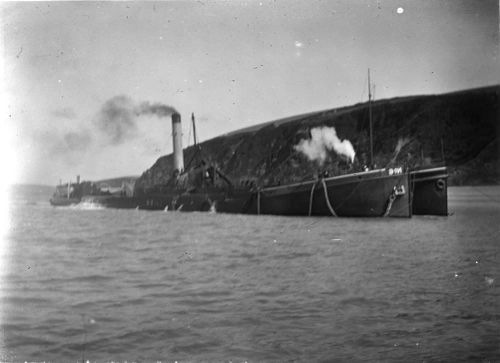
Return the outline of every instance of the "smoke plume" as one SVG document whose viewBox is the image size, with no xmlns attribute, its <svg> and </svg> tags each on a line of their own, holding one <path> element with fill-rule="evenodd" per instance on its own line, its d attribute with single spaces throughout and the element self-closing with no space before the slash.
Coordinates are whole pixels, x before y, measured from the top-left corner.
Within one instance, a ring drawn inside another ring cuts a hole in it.
<svg viewBox="0 0 500 363">
<path fill-rule="evenodd" d="M 29 143 L 32 152 L 41 160 L 46 160 L 46 162 L 61 162 L 67 165 L 75 165 L 87 152 L 92 143 L 92 136 L 88 129 L 79 129 L 71 131 L 63 132 L 54 128 L 42 130 L 39 129 L 31 130 L 29 136 L 31 139 Z"/>
<path fill-rule="evenodd" d="M 95 123 L 100 131 L 107 137 L 112 144 L 116 145 L 136 136 L 137 130 L 137 117 L 144 115 L 154 115 L 158 117 L 166 117 L 177 111 L 173 107 L 158 103 L 152 104 L 148 102 L 143 102 L 139 104 L 135 104 L 128 96 L 120 95 L 112 98 L 105 102 L 98 114 Z"/>
<path fill-rule="evenodd" d="M 109 140 L 113 144 L 119 144 L 134 134 L 137 129 L 134 110 L 134 106 L 132 100 L 126 96 L 115 96 L 104 103 L 99 112 L 95 121 L 97 127 Z"/>
<path fill-rule="evenodd" d="M 158 117 L 166 117 L 172 114 L 178 112 L 173 107 L 166 105 L 158 103 L 151 104 L 148 102 L 142 102 L 136 109 L 136 115 L 154 115 Z"/>
<path fill-rule="evenodd" d="M 314 161 L 318 161 L 321 166 L 324 163 L 327 157 L 327 150 L 333 150 L 338 154 L 347 157 L 352 162 L 354 161 L 355 153 L 354 149 L 350 141 L 345 139 L 341 141 L 338 137 L 335 128 L 331 127 L 319 127 L 311 129 L 311 139 L 308 140 L 304 139 L 299 142 L 294 148 L 308 157 L 309 160 Z"/>
<path fill-rule="evenodd" d="M 87 130 L 82 130 L 80 131 L 68 132 L 63 136 L 64 143 L 64 147 L 68 150 L 84 150 L 90 145 L 91 141 L 91 137 Z"/>
</svg>

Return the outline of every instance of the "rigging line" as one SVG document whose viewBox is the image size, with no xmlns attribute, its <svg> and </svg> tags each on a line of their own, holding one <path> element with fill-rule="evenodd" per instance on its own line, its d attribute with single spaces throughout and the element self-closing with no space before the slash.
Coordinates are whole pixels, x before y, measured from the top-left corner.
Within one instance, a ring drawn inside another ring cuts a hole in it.
<svg viewBox="0 0 500 363">
<path fill-rule="evenodd" d="M 365 93 L 366 91 L 366 89 L 365 84 L 366 86 L 368 79 L 367 81 L 367 77 L 364 77 L 363 80 L 362 92 L 360 102 L 363 102 Z"/>
<path fill-rule="evenodd" d="M 189 123 L 189 130 L 188 132 L 187 147 L 191 146 L 190 145 L 191 135 L 192 129 L 192 125 L 193 124 Z"/>
</svg>

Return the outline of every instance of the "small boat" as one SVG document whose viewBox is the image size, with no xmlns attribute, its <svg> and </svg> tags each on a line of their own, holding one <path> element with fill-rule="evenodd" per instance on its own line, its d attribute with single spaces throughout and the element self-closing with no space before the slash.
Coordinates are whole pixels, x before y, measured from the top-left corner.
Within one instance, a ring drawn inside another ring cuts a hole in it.
<svg viewBox="0 0 500 363">
<path fill-rule="evenodd" d="M 55 206 L 66 206 L 79 203 L 94 204 L 110 208 L 136 208 L 138 205 L 137 199 L 132 197 L 133 184 L 132 177 L 124 178 L 129 181 L 121 181 L 121 186 L 112 186 L 106 181 L 96 182 L 84 181 L 80 182 L 80 176 L 77 176 L 77 182 L 57 185 L 54 195 L 50 200 L 51 204 Z"/>
<path fill-rule="evenodd" d="M 81 201 L 81 196 L 78 192 L 78 187 L 77 189 L 78 184 L 73 184 L 70 182 L 64 185 L 62 184 L 58 185 L 53 195 L 49 201 L 51 205 L 56 206 L 68 206 L 77 204 Z"/>
<path fill-rule="evenodd" d="M 55 195 L 49 200 L 51 205 L 56 206 L 68 206 L 80 203 L 80 198 L 67 198 Z"/>
</svg>

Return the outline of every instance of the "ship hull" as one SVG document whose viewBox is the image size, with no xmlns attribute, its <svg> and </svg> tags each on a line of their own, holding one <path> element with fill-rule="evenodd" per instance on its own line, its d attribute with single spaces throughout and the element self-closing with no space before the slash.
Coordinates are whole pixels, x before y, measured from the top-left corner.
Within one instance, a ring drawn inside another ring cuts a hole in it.
<svg viewBox="0 0 500 363">
<path fill-rule="evenodd" d="M 414 170 L 410 173 L 410 177 L 412 192 L 412 213 L 416 215 L 431 215 L 448 216 L 448 199 L 447 197 L 448 175 L 446 167 L 439 167 L 437 168 L 430 168 L 418 170 Z"/>
<path fill-rule="evenodd" d="M 151 193 L 139 198 L 139 209 L 192 212 L 197 211 L 202 212 L 215 211 L 225 213 L 244 213 L 245 205 L 251 200 L 253 193 L 247 190 L 236 192 L 212 191 L 188 193 L 181 193 L 173 190 L 169 192 L 157 193 Z"/>
<path fill-rule="evenodd" d="M 206 211 L 213 210 L 224 213 L 261 214 L 302 216 L 378 217 L 382 216 L 401 217 L 411 217 L 411 210 L 408 174 L 404 173 L 395 174 L 392 169 L 382 169 L 336 177 L 326 178 L 282 186 L 264 188 L 252 191 L 234 191 L 230 193 L 210 191 L 203 193 L 188 193 L 176 194 L 174 190 L 162 193 L 149 193 L 139 199 L 139 208 L 153 210 L 190 211 Z"/>
<path fill-rule="evenodd" d="M 256 214 L 268 214 L 306 216 L 372 217 L 388 216 L 393 217 L 411 217 L 411 212 L 409 194 L 409 181 L 408 174 L 390 175 L 386 169 L 353 174 L 339 177 L 327 178 L 282 187 L 266 188 L 253 197 L 249 212 Z M 398 195 L 393 194 L 395 190 L 399 191 Z"/>
</svg>

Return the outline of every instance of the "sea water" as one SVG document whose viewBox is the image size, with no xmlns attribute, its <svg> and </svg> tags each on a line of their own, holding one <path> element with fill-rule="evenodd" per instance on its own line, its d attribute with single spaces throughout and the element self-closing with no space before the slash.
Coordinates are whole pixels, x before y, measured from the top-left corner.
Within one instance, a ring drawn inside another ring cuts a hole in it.
<svg viewBox="0 0 500 363">
<path fill-rule="evenodd" d="M 50 207 L 48 197 L 27 189 L 13 195 L 10 205 L 11 227 L 1 256 L 0 283 L 0 361 L 105 362 L 295 362 L 315 361 L 376 362 L 500 362 L 500 187 L 462 187 L 449 189 L 449 217 L 415 216 L 411 219 L 311 218 L 102 209 L 92 205 L 72 207 Z"/>
</svg>

